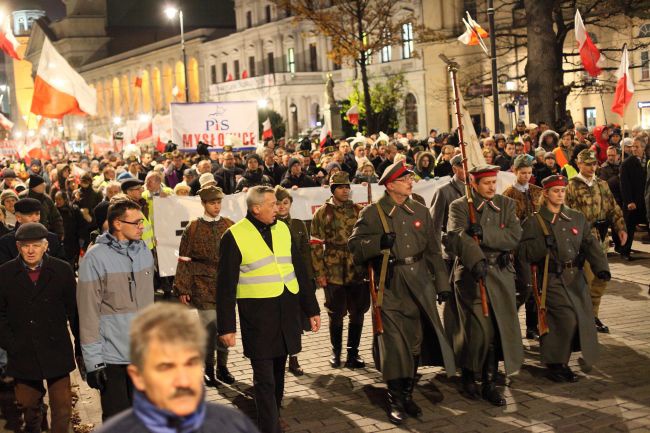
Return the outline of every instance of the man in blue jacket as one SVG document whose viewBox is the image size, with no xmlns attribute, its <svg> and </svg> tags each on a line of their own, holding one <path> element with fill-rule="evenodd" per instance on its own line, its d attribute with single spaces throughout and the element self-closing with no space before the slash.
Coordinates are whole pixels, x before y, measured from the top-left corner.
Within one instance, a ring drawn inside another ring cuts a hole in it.
<svg viewBox="0 0 650 433">
<path fill-rule="evenodd" d="M 128 199 L 115 200 L 109 207 L 107 217 L 109 231 L 98 236 L 94 245 L 89 249 L 80 263 L 77 296 L 80 324 L 80 337 L 89 386 L 99 390 L 101 395 L 102 416 L 103 420 L 131 406 L 133 385 L 127 373 L 127 366 L 130 362 L 129 345 L 129 330 L 131 322 L 138 312 L 154 302 L 153 277 L 154 263 L 152 254 L 142 239 L 144 217 L 138 204 Z"/>
</svg>

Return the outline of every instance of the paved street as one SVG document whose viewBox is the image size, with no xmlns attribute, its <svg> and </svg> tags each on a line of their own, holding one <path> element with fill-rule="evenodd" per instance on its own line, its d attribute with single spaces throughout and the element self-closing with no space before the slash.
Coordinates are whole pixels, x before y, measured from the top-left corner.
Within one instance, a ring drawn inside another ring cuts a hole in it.
<svg viewBox="0 0 650 433">
<path fill-rule="evenodd" d="M 576 384 L 555 384 L 544 378 L 538 359 L 539 345 L 525 340 L 526 364 L 521 372 L 513 378 L 506 392 L 509 404 L 506 408 L 495 408 L 485 403 L 468 401 L 457 393 L 458 382 L 449 380 L 436 369 L 424 369 L 415 394 L 416 401 L 425 410 L 421 420 L 409 420 L 405 426 L 397 428 L 387 422 L 383 408 L 385 388 L 378 373 L 372 368 L 352 371 L 346 369 L 332 370 L 327 363 L 329 348 L 327 329 L 327 317 L 324 313 L 323 330 L 317 334 L 304 336 L 300 360 L 307 374 L 300 378 L 287 376 L 283 415 L 294 433 L 360 432 L 395 431 L 432 432 L 571 431 L 650 431 L 650 324 L 648 320 L 650 269 L 650 246 L 635 242 L 635 249 L 646 251 L 637 255 L 639 259 L 631 263 L 621 263 L 616 257 L 610 260 L 614 278 L 603 301 L 601 317 L 612 331 L 609 335 L 600 335 L 601 357 L 596 367 Z M 208 390 L 208 400 L 235 405 L 254 417 L 251 370 L 248 362 L 241 354 L 240 341 L 231 356 L 231 370 L 238 380 L 234 386 Z M 100 425 L 98 397 L 81 381 L 79 401 L 77 405 L 82 424 Z M 363 356 L 370 361 L 370 325 L 364 334 Z M 10 393 L 4 392 L 3 402 L 10 402 Z M 571 364 L 578 370 L 578 358 L 574 357 Z M 11 405 L 3 404 L 3 414 L 9 409 Z M 318 294 L 322 306 L 322 292 Z"/>
</svg>

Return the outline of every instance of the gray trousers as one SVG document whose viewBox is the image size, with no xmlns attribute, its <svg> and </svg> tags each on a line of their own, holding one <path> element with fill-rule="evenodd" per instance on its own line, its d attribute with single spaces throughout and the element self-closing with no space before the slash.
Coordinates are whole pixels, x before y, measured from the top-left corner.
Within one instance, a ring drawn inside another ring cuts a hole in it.
<svg viewBox="0 0 650 433">
<path fill-rule="evenodd" d="M 212 309 L 204 310 L 198 309 L 198 314 L 201 322 L 207 332 L 207 339 L 205 365 L 215 366 L 215 349 L 216 351 L 216 366 L 226 366 L 228 359 L 228 347 L 223 345 L 218 339 L 216 317 L 216 309 Z"/>
</svg>

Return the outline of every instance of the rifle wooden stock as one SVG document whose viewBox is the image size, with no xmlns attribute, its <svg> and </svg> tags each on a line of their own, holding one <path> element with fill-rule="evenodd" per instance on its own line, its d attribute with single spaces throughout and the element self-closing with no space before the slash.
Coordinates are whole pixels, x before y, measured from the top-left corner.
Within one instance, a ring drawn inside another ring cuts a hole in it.
<svg viewBox="0 0 650 433">
<path fill-rule="evenodd" d="M 541 298 L 538 287 L 537 274 L 537 265 L 531 265 L 532 281 L 532 286 L 535 302 L 536 302 L 538 318 L 538 330 L 540 337 L 545 334 L 549 332 L 549 329 L 546 320 L 546 308 L 541 306 Z"/>
<path fill-rule="evenodd" d="M 381 308 L 378 304 L 377 292 L 375 284 L 374 269 L 370 262 L 368 265 L 368 274 L 369 288 L 371 297 L 372 309 L 372 316 L 373 334 L 378 335 L 383 334 L 383 324 L 381 316 Z"/>
</svg>

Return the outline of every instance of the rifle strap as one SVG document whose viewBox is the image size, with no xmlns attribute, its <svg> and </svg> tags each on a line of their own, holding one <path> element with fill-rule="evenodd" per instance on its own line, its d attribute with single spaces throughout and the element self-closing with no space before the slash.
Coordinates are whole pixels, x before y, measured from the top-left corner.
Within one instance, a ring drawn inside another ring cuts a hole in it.
<svg viewBox="0 0 650 433">
<path fill-rule="evenodd" d="M 377 306 L 381 307 L 383 301 L 383 297 L 387 275 L 390 250 L 388 249 L 381 250 L 382 258 L 380 270 L 380 275 L 378 287 L 377 300 Z M 390 231 L 386 217 L 385 213 L 378 202 L 375 203 L 382 226 L 384 233 L 390 233 Z"/>
<path fill-rule="evenodd" d="M 540 309 L 545 310 L 546 308 L 545 306 L 547 290 L 548 280 L 548 272 L 550 257 L 550 252 L 547 248 L 547 252 L 545 258 L 543 274 L 542 283 L 542 290 L 540 298 Z M 536 218 L 543 232 L 544 236 L 549 236 L 550 233 L 543 219 L 539 213 L 535 213 Z"/>
</svg>

